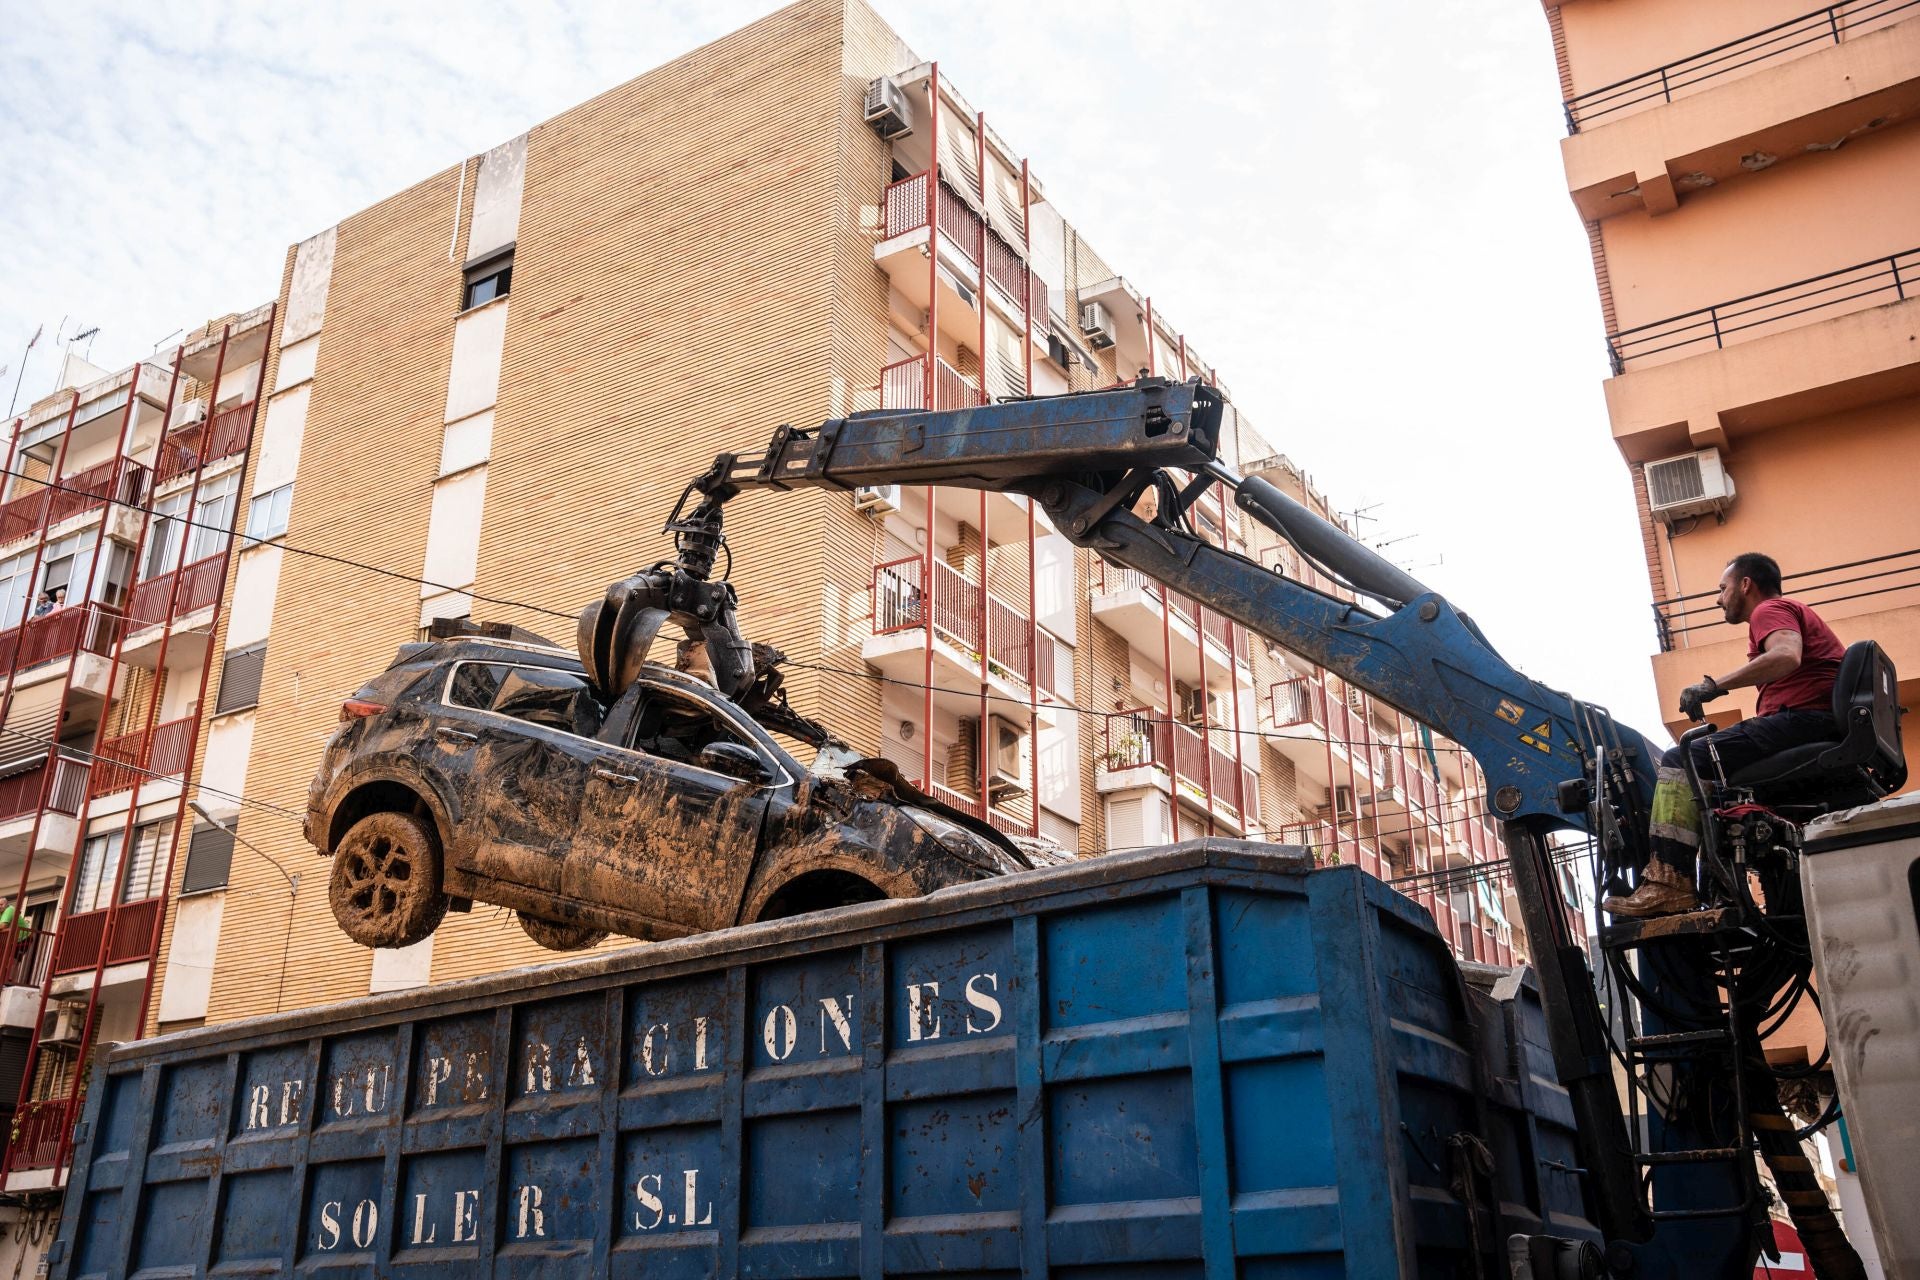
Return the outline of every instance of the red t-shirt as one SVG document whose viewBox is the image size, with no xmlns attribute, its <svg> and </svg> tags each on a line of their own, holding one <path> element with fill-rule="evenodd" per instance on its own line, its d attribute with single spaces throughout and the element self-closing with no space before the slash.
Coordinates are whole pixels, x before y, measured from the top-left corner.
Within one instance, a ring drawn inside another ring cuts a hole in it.
<svg viewBox="0 0 1920 1280">
<path fill-rule="evenodd" d="M 1759 603 L 1750 618 L 1748 659 L 1753 659 L 1762 652 L 1765 639 L 1774 632 L 1785 630 L 1797 631 L 1802 640 L 1801 664 L 1786 676 L 1760 686 L 1757 709 L 1759 716 L 1794 709 L 1831 711 L 1834 686 L 1845 648 L 1831 629 L 1812 609 L 1797 601 L 1776 596 Z"/>
</svg>

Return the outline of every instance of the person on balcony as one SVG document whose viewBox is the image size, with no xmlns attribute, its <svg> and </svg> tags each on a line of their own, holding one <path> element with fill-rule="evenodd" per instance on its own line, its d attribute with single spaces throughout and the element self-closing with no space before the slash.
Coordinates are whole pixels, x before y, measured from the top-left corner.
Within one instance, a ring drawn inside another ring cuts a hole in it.
<svg viewBox="0 0 1920 1280">
<path fill-rule="evenodd" d="M 64 585 L 44 590 L 32 613 L 33 618 L 38 619 L 64 607 L 67 589 Z"/>
<path fill-rule="evenodd" d="M 1690 747 L 1695 774 L 1704 779 L 1730 775 L 1763 759 L 1793 747 L 1838 737 L 1840 730 L 1832 715 L 1833 690 L 1845 648 L 1830 628 L 1807 604 L 1782 596 L 1782 573 L 1773 558 L 1749 551 L 1734 558 L 1721 577 L 1717 602 L 1728 624 L 1748 626 L 1748 661 L 1722 677 L 1706 676 L 1680 693 L 1679 710 L 1691 719 L 1701 718 L 1703 705 L 1738 687 L 1758 686 L 1756 715 L 1696 740 Z M 1657 774 L 1650 826 L 1650 859 L 1633 894 L 1608 896 L 1601 909 L 1616 916 L 1640 918 L 1685 912 L 1699 906 L 1692 876 L 1702 825 L 1698 801 L 1688 781 L 1681 747 L 1666 751 Z"/>
</svg>

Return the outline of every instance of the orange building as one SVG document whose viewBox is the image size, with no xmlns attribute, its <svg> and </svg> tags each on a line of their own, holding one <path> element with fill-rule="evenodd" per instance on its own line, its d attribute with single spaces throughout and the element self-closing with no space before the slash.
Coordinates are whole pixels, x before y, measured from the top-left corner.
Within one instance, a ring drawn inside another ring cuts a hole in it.
<svg viewBox="0 0 1920 1280">
<path fill-rule="evenodd" d="M 1676 707 L 1680 690 L 1705 674 L 1725 674 L 1745 661 L 1745 629 L 1726 626 L 1714 601 L 1719 576 L 1734 554 L 1758 549 L 1780 561 L 1788 594 L 1816 606 L 1845 643 L 1875 638 L 1900 668 L 1902 703 L 1920 705 L 1920 327 L 1920 0 L 1852 0 L 1807 12 L 1801 0 L 1571 0 L 1546 6 L 1570 134 L 1561 145 L 1570 194 L 1589 235 L 1611 372 L 1604 385 L 1613 437 L 1632 475 L 1653 605 L 1656 691 L 1670 732 L 1688 727 Z M 1768 1058 L 1787 1063 L 1817 1060 L 1824 1044 L 1819 1012 L 1806 1001 L 1766 1043 Z M 1750 688 L 1713 705 L 1715 721 L 1728 724 L 1754 711 Z M 1842 1160 L 1836 1173 L 1842 1209 L 1852 1209 L 1858 1189 Z"/>
<path fill-rule="evenodd" d="M 1801 0 L 1575 0 L 1547 7 L 1570 133 L 1562 145 L 1570 195 L 1589 232 L 1612 373 L 1604 385 L 1614 439 L 1631 471 L 1642 526 L 1657 643 L 1652 665 L 1669 729 L 1681 732 L 1677 693 L 1704 673 L 1722 674 L 1744 661 L 1744 634 L 1725 625 L 1712 601 L 1720 572 L 1735 553 L 1761 549 L 1781 562 L 1789 594 L 1815 605 L 1846 642 L 1873 637 L 1894 657 L 1909 705 L 1920 685 L 1920 506 L 1912 501 L 1920 468 L 1920 7 L 1910 0 L 1854 0 L 1807 12 Z M 1717 720 L 1752 713 L 1750 689 L 1715 706 Z"/>
</svg>

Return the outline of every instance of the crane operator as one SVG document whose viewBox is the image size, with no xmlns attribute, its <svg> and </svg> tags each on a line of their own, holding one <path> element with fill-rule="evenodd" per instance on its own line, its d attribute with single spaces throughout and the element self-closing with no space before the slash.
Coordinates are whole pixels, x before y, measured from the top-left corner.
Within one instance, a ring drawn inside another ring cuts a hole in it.
<svg viewBox="0 0 1920 1280">
<path fill-rule="evenodd" d="M 1758 686 L 1756 715 L 1695 741 L 1691 747 L 1695 772 L 1699 777 L 1729 776 L 1754 763 L 1795 746 L 1837 738 L 1841 730 L 1832 713 L 1833 690 L 1845 648 L 1826 623 L 1806 604 L 1783 596 L 1780 566 L 1767 555 L 1749 551 L 1733 558 L 1720 579 L 1717 602 L 1728 624 L 1748 626 L 1748 661 L 1722 677 L 1708 676 L 1682 690 L 1678 708 L 1690 718 L 1699 718 L 1703 705 L 1738 687 Z M 1687 779 L 1681 747 L 1665 752 L 1656 779 L 1650 831 L 1650 858 L 1633 893 L 1607 897 L 1601 909 L 1616 916 L 1641 918 L 1685 912 L 1699 905 L 1692 877 L 1702 823 L 1696 796 Z"/>
</svg>

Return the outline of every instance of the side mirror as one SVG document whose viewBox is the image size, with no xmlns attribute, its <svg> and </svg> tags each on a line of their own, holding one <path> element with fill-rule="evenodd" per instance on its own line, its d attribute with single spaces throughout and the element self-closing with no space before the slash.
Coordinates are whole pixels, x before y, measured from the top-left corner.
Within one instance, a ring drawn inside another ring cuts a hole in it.
<svg viewBox="0 0 1920 1280">
<path fill-rule="evenodd" d="M 771 774 L 762 758 L 750 748 L 740 743 L 722 741 L 710 744 L 699 753 L 698 762 L 701 767 L 748 782 L 763 783 L 770 780 Z"/>
</svg>

